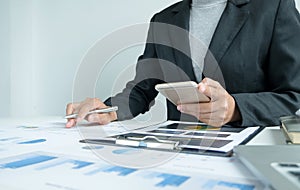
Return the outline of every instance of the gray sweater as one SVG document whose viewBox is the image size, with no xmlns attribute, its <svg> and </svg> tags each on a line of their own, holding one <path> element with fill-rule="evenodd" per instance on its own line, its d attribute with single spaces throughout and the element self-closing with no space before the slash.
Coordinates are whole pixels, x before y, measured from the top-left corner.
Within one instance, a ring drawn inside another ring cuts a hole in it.
<svg viewBox="0 0 300 190">
<path fill-rule="evenodd" d="M 193 66 L 196 78 L 199 83 L 202 79 L 202 74 L 203 68 L 204 58 L 206 54 L 213 35 L 222 14 L 227 4 L 227 0 L 193 0 L 190 11 L 190 39 L 191 57 L 193 60 Z"/>
</svg>

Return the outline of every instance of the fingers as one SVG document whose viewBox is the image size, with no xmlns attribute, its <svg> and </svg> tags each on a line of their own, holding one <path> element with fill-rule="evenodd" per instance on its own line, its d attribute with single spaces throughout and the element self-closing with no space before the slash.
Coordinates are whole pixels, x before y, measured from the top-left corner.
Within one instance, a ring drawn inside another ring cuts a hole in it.
<svg viewBox="0 0 300 190">
<path fill-rule="evenodd" d="M 77 103 L 69 103 L 68 105 L 67 103 L 66 111 L 66 115 L 70 115 L 70 114 L 74 113 L 74 111 L 79 104 Z M 75 119 L 68 119 L 68 120 L 65 126 L 66 128 L 70 128 L 76 125 L 76 123 Z"/>
<path fill-rule="evenodd" d="M 77 103 L 69 103 L 68 105 L 67 103 L 66 112 L 67 115 L 72 114 L 76 107 L 78 106 Z"/>
<path fill-rule="evenodd" d="M 116 112 L 112 113 L 94 114 L 88 115 L 88 112 L 99 108 L 106 108 L 107 106 L 97 98 L 87 98 L 87 99 L 80 103 L 76 103 L 72 104 L 73 103 L 68 104 L 66 110 L 67 115 L 75 113 L 79 113 L 78 114 L 77 118 L 73 119 L 68 119 L 67 124 L 66 122 L 66 127 L 69 128 L 76 125 L 76 123 L 81 121 L 85 119 L 90 122 L 96 122 L 100 124 L 106 124 L 113 120 L 117 120 L 117 116 Z"/>
<path fill-rule="evenodd" d="M 70 128 L 76 125 L 76 123 L 75 119 L 68 119 L 68 120 L 65 126 L 66 128 Z"/>
<path fill-rule="evenodd" d="M 201 121 L 213 126 L 220 126 L 232 120 L 233 111 L 231 111 L 235 109 L 235 103 L 233 99 L 230 95 L 218 82 L 208 78 L 205 78 L 199 83 L 198 88 L 199 91 L 209 97 L 210 97 L 211 101 L 210 102 L 194 104 L 182 104 L 177 106 L 177 108 L 180 112 L 192 115 L 199 119 Z"/>
<path fill-rule="evenodd" d="M 225 120 L 224 119 L 224 114 L 217 109 L 213 109 L 211 108 L 212 104 L 210 103 L 201 103 L 201 105 L 199 104 L 191 104 L 179 105 L 178 107 L 179 111 L 180 111 L 183 113 L 195 116 L 200 121 L 212 126 L 219 127 L 223 125 Z"/>
<path fill-rule="evenodd" d="M 78 112 L 78 115 L 76 119 L 78 123 L 79 122 L 82 121 L 87 115 L 89 111 L 95 109 L 94 106 L 90 106 L 90 105 L 85 104 L 79 108 L 77 112 Z"/>
<path fill-rule="evenodd" d="M 219 99 L 220 95 L 222 95 L 224 89 L 223 88 L 218 82 L 208 78 L 204 78 L 199 84 L 198 87 L 199 91 L 209 97 L 210 97 L 211 101 L 217 101 L 215 100 Z"/>
<path fill-rule="evenodd" d="M 77 120 L 76 118 L 77 122 L 78 122 L 84 119 L 87 115 L 89 111 L 99 108 L 101 108 L 108 107 L 98 99 L 96 98 L 88 98 L 85 100 L 75 109 L 75 113 L 78 113 Z"/>
<path fill-rule="evenodd" d="M 110 115 L 108 113 L 104 113 L 102 114 L 91 114 L 87 116 L 87 120 L 88 122 L 97 123 L 104 125 L 109 123 L 111 120 Z"/>
<path fill-rule="evenodd" d="M 211 113 L 212 111 L 212 104 L 208 102 L 209 103 L 205 103 L 189 104 L 181 104 L 177 106 L 177 109 L 182 112 L 184 113 L 193 115 L 192 113 L 200 114 Z"/>
<path fill-rule="evenodd" d="M 217 88 L 221 86 L 219 83 L 219 82 L 216 81 L 209 78 L 204 78 L 200 83 L 201 85 L 201 83 L 214 88 Z"/>
</svg>

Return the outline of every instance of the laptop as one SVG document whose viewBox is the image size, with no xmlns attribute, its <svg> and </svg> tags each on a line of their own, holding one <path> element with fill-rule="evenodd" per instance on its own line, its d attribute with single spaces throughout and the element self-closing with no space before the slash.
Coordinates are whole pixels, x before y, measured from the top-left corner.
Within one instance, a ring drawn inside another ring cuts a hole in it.
<svg viewBox="0 0 300 190">
<path fill-rule="evenodd" d="M 247 167 L 251 170 L 253 174 L 264 182 L 267 187 L 268 185 L 271 189 L 282 190 L 300 190 L 300 145 L 285 145 L 263 146 L 259 146 L 241 145 L 234 148 L 234 155 Z"/>
</svg>

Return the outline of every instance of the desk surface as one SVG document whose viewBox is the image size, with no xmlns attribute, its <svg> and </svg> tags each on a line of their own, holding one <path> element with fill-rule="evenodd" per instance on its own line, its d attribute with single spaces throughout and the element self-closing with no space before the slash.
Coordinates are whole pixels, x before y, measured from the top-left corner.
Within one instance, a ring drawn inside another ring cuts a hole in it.
<svg viewBox="0 0 300 190">
<path fill-rule="evenodd" d="M 0 119 L 0 189 L 69 189 L 73 190 L 86 189 L 97 189 L 101 188 L 118 189 L 190 189 L 197 187 L 200 189 L 221 189 L 233 187 L 240 189 L 264 189 L 262 183 L 257 179 L 237 160 L 233 157 L 228 158 L 186 154 L 163 153 L 158 151 L 149 151 L 127 148 L 100 146 L 90 146 L 79 142 L 86 134 L 93 135 L 97 132 L 103 132 L 103 127 L 89 125 L 68 129 L 64 129 L 64 120 L 59 117 L 43 117 L 45 118 L 4 119 Z M 265 129 L 248 143 L 251 145 L 264 145 L 285 144 L 284 137 L 281 133 L 279 127 L 270 127 Z M 128 167 L 126 160 L 137 165 Z M 143 165 L 147 165 L 146 169 Z"/>
<path fill-rule="evenodd" d="M 265 128 L 257 135 L 250 141 L 246 144 L 249 145 L 279 145 L 286 144 L 285 138 L 283 133 L 282 133 L 280 128 L 278 126 L 276 127 L 267 127 Z"/>
</svg>

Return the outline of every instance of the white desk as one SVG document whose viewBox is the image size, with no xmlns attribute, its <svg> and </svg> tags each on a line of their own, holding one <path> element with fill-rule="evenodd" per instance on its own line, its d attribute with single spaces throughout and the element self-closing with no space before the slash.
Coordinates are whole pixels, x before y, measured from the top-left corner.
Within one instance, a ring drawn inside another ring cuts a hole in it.
<svg viewBox="0 0 300 190">
<path fill-rule="evenodd" d="M 264 187 L 239 161 L 234 158 L 214 157 L 199 155 L 166 153 L 164 154 L 159 152 L 148 154 L 139 150 L 114 148 L 109 148 L 105 146 L 96 145 L 91 147 L 78 141 L 83 138 L 84 133 L 91 135 L 97 131 L 101 133 L 103 130 L 98 126 L 90 126 L 67 129 L 64 128 L 64 120 L 59 117 L 43 117 L 45 118 L 13 119 L 0 119 L 0 189 L 66 189 L 70 190 L 91 189 L 191 189 L 222 189 L 226 188 L 247 189 L 264 189 Z M 274 127 L 265 129 L 247 144 L 256 145 L 261 145 L 284 144 L 284 137 L 281 133 L 279 127 Z M 113 165 L 107 156 L 113 153 L 119 161 L 126 160 L 130 160 L 134 163 L 148 160 L 157 162 L 154 167 L 140 168 L 128 168 L 123 165 Z M 254 184 L 257 188 L 252 188 Z"/>
<path fill-rule="evenodd" d="M 268 127 L 264 129 L 257 135 L 251 140 L 246 144 L 249 145 L 277 145 L 286 144 L 285 138 L 283 133 L 282 133 L 280 128 L 278 127 Z"/>
</svg>

